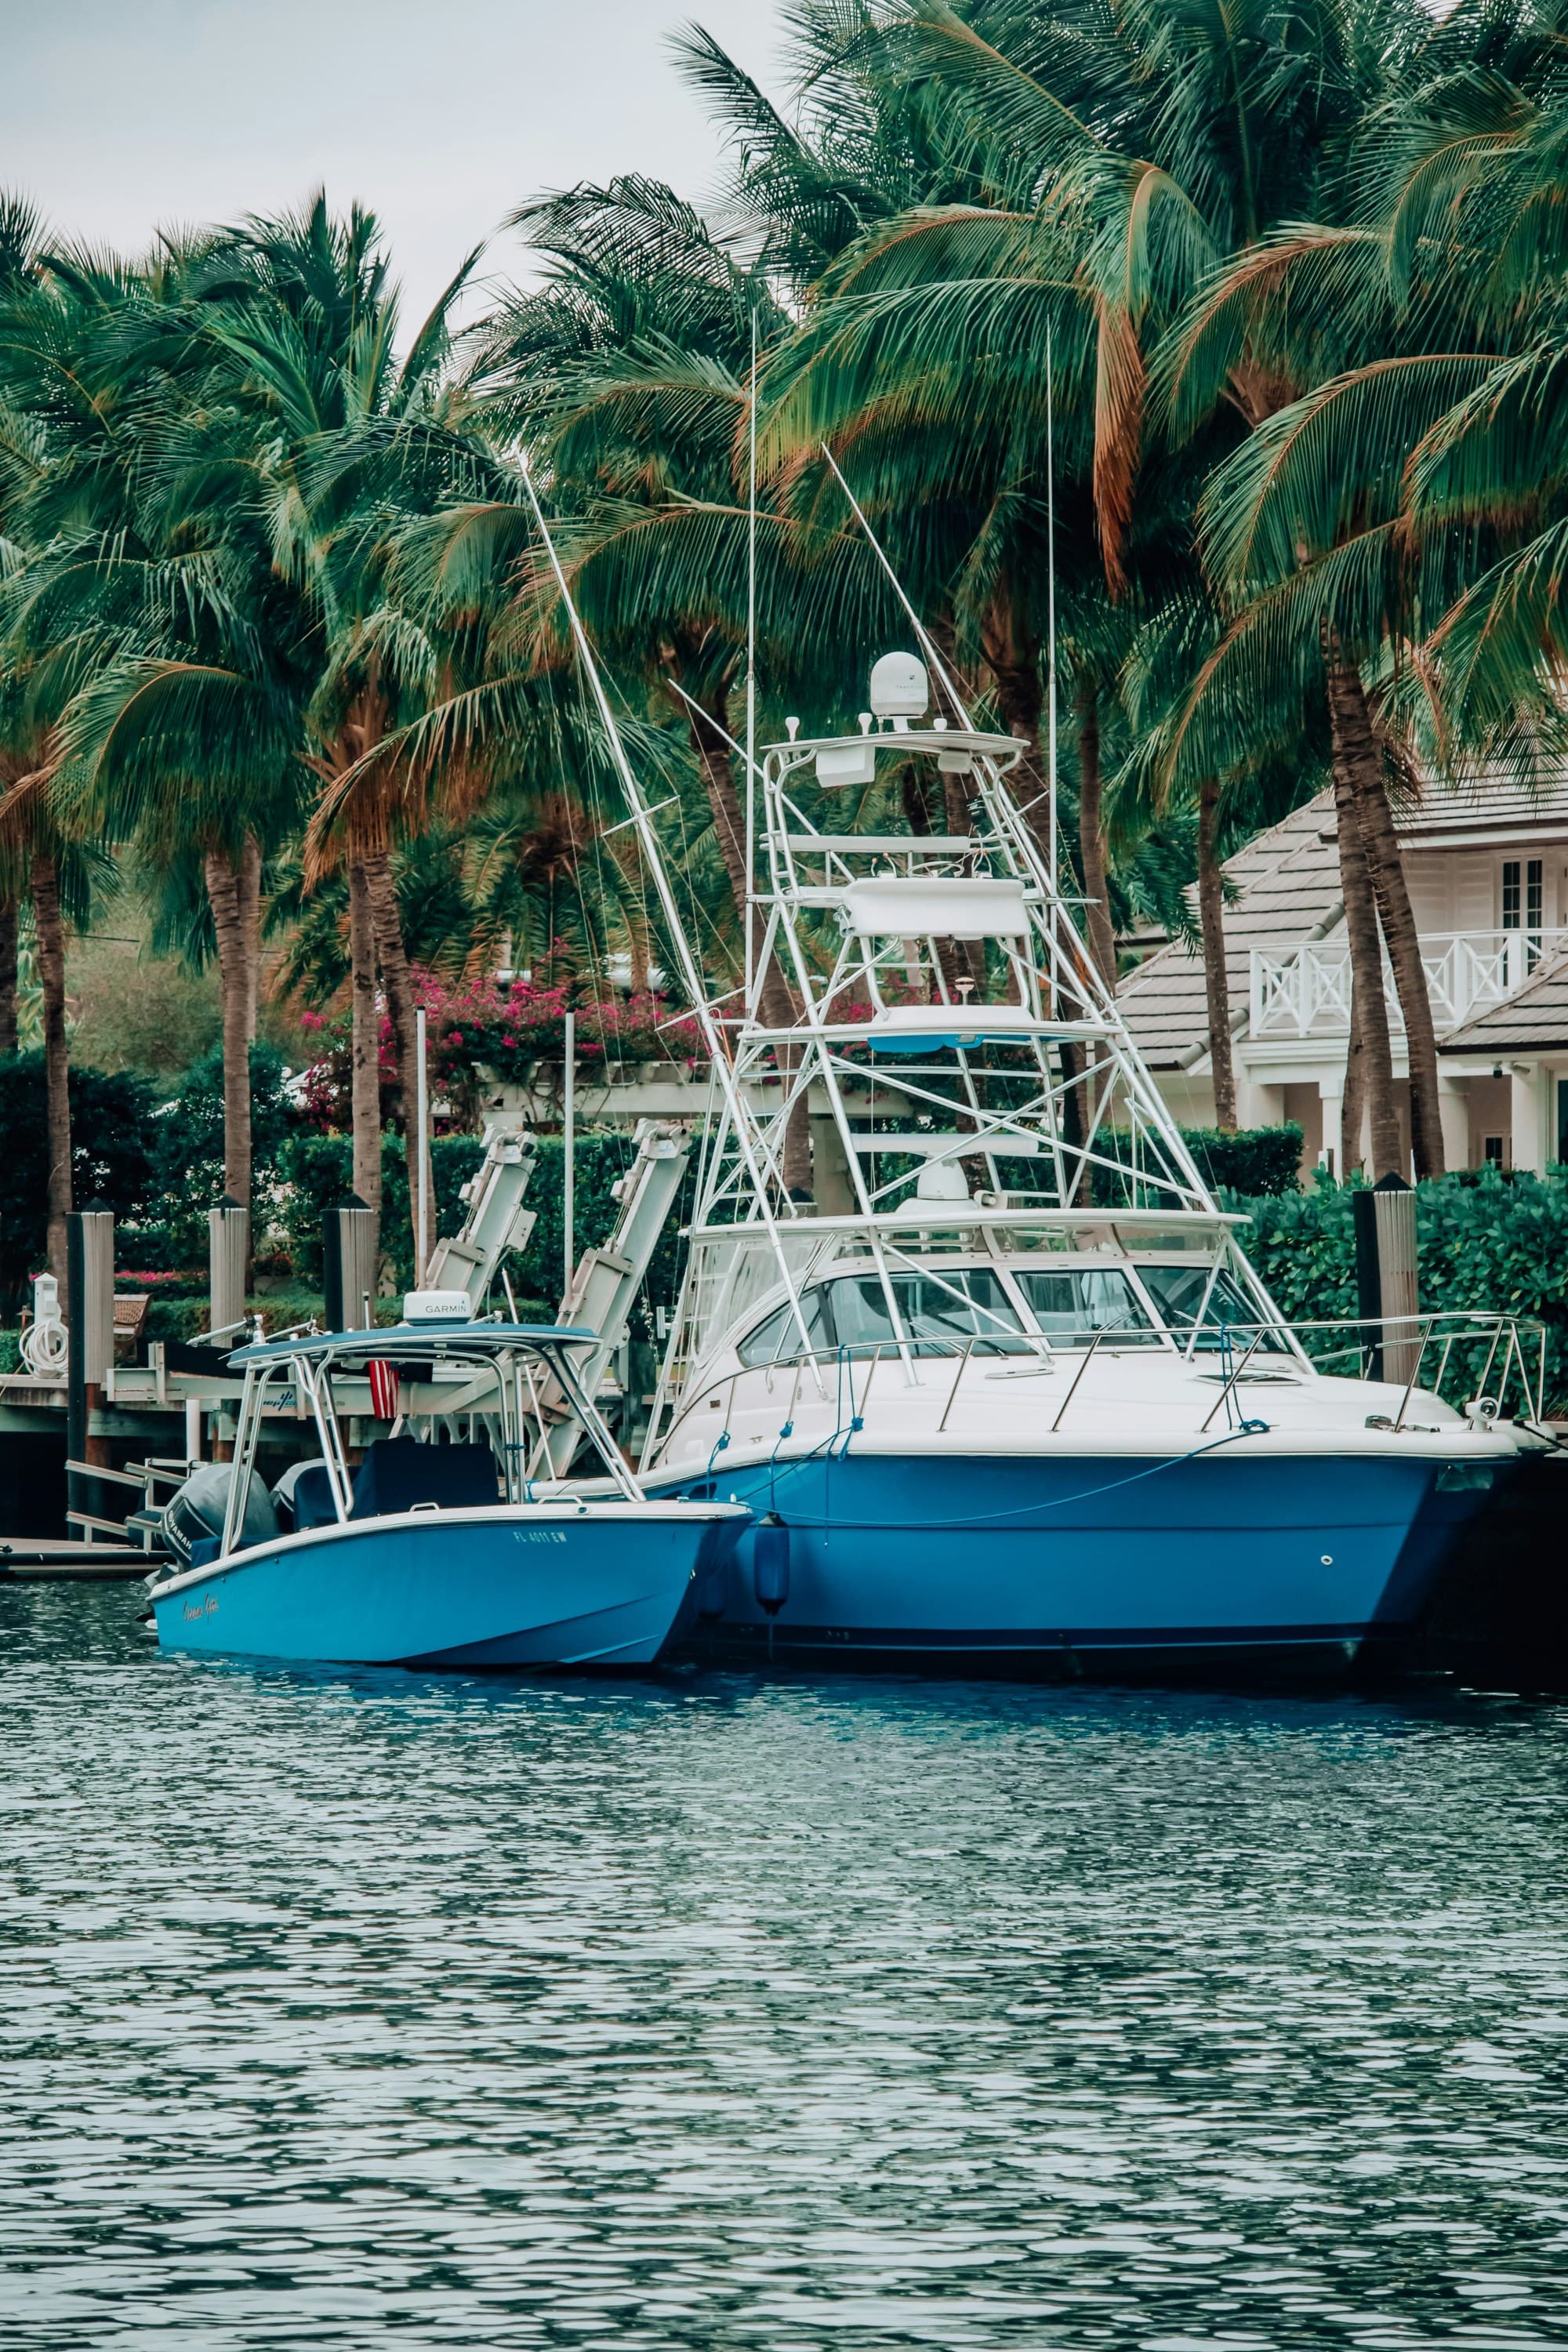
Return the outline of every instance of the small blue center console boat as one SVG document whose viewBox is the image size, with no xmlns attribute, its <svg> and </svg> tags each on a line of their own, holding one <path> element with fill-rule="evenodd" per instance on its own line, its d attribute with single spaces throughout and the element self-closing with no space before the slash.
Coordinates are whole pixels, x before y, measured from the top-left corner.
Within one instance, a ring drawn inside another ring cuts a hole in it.
<svg viewBox="0 0 1568 2352">
<path fill-rule="evenodd" d="M 708 1572 L 736 1540 L 751 1514 L 736 1505 L 644 1496 L 574 1369 L 574 1355 L 597 1342 L 592 1330 L 473 1321 L 460 1294 L 426 1320 L 414 1298 L 397 1328 L 295 1336 L 239 1349 L 230 1360 L 245 1375 L 232 1464 L 200 1465 L 171 1501 L 165 1523 L 175 1562 L 150 1583 L 159 1644 L 166 1650 L 442 1668 L 636 1667 L 658 1656 L 700 1565 Z M 527 1475 L 544 1433 L 573 1418 L 601 1455 L 614 1491 L 587 1499 Z M 269 1493 L 255 1468 L 263 1429 L 281 1419 L 313 1423 L 319 1456 L 293 1466 Z M 351 1462 L 353 1433 L 374 1431 Z"/>
</svg>

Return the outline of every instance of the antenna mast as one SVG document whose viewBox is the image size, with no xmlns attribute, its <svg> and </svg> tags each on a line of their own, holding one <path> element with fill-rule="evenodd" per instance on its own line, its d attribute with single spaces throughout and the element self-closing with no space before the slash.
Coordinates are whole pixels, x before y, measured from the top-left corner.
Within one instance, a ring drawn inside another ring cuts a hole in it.
<svg viewBox="0 0 1568 2352">
<path fill-rule="evenodd" d="M 755 717 L 757 480 L 756 443 L 757 318 L 754 299 L 751 308 L 751 357 L 749 416 L 748 549 L 748 609 L 745 726 L 746 859 L 746 899 L 744 912 L 744 952 L 745 1005 L 750 1012 L 753 972 L 753 904 L 755 868 Z"/>
<path fill-rule="evenodd" d="M 1049 881 L 1054 893 L 1058 885 L 1057 733 L 1057 674 L 1054 465 L 1054 403 L 1052 332 L 1047 325 L 1047 782 Z"/>
</svg>

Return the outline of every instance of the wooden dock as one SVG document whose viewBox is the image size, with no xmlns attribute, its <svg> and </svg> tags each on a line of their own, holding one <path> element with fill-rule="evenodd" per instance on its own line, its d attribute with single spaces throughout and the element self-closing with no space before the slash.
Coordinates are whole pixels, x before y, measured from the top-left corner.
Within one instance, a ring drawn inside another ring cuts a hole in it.
<svg viewBox="0 0 1568 2352">
<path fill-rule="evenodd" d="M 136 1546 L 75 1540 L 42 1541 L 16 1538 L 0 1540 L 0 1581 L 45 1582 L 132 1581 L 143 1580 L 163 1556 Z"/>
</svg>

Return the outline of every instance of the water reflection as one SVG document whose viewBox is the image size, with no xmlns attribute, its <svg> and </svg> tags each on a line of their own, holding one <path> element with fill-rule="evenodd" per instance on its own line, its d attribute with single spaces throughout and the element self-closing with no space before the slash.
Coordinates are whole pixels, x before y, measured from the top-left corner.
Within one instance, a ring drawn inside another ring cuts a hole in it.
<svg viewBox="0 0 1568 2352">
<path fill-rule="evenodd" d="M 0 2346 L 258 2347 L 942 2347 L 1546 2346 L 1568 2335 L 1568 1951 L 1563 1832 L 1568 1716 L 1500 1702 L 1339 1703 L 820 1679 L 536 1684 L 166 1661 L 134 1626 L 131 1593 L 0 1590 L 5 2030 L 0 2084 Z"/>
</svg>

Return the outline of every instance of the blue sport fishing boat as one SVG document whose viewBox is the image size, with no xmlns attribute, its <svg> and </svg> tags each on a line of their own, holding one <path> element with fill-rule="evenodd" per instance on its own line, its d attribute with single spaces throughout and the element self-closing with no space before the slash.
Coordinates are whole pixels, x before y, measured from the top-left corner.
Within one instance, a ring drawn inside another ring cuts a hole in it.
<svg viewBox="0 0 1568 2352">
<path fill-rule="evenodd" d="M 734 1541 L 750 1513 L 731 1504 L 644 1497 L 574 1368 L 574 1357 L 598 1344 L 594 1331 L 472 1320 L 466 1295 L 411 1296 L 399 1328 L 290 1337 L 239 1349 L 230 1360 L 245 1373 L 232 1464 L 201 1465 L 171 1501 L 164 1522 L 176 1563 L 150 1582 L 159 1644 L 173 1651 L 444 1668 L 634 1667 L 657 1657 L 698 1571 Z M 572 1420 L 596 1448 L 608 1475 L 607 1491 L 587 1499 L 527 1475 L 552 1425 Z M 263 1428 L 279 1415 L 313 1421 L 318 1456 L 294 1465 L 269 1493 L 254 1467 Z M 378 1429 L 352 1467 L 345 1423 Z"/>
<path fill-rule="evenodd" d="M 698 1584 L 677 1630 L 695 1648 L 850 1664 L 981 1666 L 1015 1673 L 1331 1672 L 1414 1624 L 1450 1541 L 1521 1445 L 1499 1407 L 1505 1381 L 1538 1412 L 1518 1335 L 1505 1317 L 1409 1323 L 1384 1333 L 1385 1380 L 1337 1377 L 1279 1317 L 1141 1060 L 1063 899 L 1048 828 L 1022 811 L 1006 780 L 1023 747 L 973 725 L 948 680 L 949 714 L 927 720 L 930 674 L 914 656 L 879 661 L 858 734 L 790 739 L 764 750 L 753 796 L 755 955 L 743 1012 L 725 1025 L 722 1078 L 702 1169 L 682 1293 L 641 1472 L 647 1493 L 745 1501 L 759 1522 Z M 760 975 L 768 956 L 782 962 L 801 1011 L 783 1030 L 763 1017 Z M 1492 1391 L 1458 1408 L 1437 1395 L 1439 1363 Z M 935 796 L 963 823 L 941 835 L 906 820 Z M 849 791 L 859 822 L 836 827 L 831 795 Z M 1362 1333 L 1340 1333 L 1355 1367 Z"/>
</svg>

